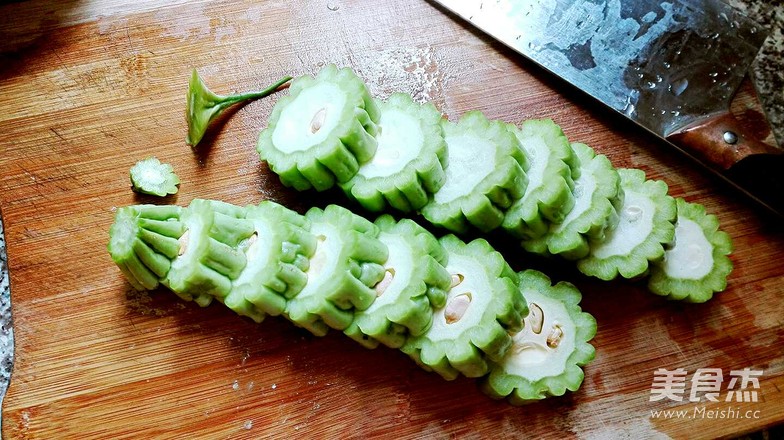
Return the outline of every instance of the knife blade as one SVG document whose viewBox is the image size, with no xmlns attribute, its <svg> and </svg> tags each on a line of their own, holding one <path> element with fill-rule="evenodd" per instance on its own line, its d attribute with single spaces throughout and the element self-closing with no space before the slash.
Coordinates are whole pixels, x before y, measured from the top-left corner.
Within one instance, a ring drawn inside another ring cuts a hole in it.
<svg viewBox="0 0 784 440">
<path fill-rule="evenodd" d="M 750 130 L 730 112 L 731 102 L 767 35 L 766 29 L 719 0 L 489 0 L 485 1 L 435 0 L 446 8 L 506 45 L 687 154 L 774 212 L 784 216 L 783 179 L 778 178 L 784 159 L 781 147 L 763 142 L 760 130 Z M 760 174 L 760 167 L 771 168 L 770 172 Z"/>
</svg>

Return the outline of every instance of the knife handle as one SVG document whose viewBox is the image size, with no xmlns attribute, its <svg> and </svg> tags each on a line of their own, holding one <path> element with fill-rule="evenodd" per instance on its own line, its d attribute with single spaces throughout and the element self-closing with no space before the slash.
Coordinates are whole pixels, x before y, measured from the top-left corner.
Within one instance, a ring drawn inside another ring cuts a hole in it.
<svg viewBox="0 0 784 440">
<path fill-rule="evenodd" d="M 729 111 L 710 116 L 675 133 L 667 136 L 667 140 L 683 150 L 719 170 L 727 170 L 743 159 L 752 155 L 770 154 L 781 155 L 782 151 L 764 142 L 750 129 L 746 127 Z"/>
</svg>

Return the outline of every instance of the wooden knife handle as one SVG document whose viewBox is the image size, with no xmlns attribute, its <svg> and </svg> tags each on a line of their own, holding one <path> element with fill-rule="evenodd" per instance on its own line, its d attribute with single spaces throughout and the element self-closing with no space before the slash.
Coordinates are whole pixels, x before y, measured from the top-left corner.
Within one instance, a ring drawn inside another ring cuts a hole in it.
<svg viewBox="0 0 784 440">
<path fill-rule="evenodd" d="M 742 124 L 739 119 L 729 111 L 711 116 L 668 136 L 667 140 L 671 142 L 686 152 L 711 165 L 719 170 L 727 170 L 743 159 L 751 155 L 766 154 L 780 155 L 783 151 L 762 141 L 759 135 Z"/>
</svg>

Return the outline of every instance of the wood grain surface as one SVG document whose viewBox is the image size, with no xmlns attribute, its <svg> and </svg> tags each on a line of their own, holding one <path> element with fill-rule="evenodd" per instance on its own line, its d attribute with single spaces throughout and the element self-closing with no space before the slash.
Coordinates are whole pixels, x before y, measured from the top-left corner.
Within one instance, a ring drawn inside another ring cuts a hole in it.
<svg viewBox="0 0 784 440">
<path fill-rule="evenodd" d="M 693 163 L 426 1 L 385 0 L 224 2 L 147 1 L 133 2 L 26 2 L 0 6 L 0 202 L 6 227 L 16 345 L 14 373 L 3 407 L 3 436 L 9 439 L 237 438 L 491 437 L 706 438 L 736 435 L 784 422 L 784 237 L 780 221 L 767 217 L 725 184 L 695 167 Z M 155 201 L 129 191 L 128 168 L 150 154 L 172 164 L 182 180 L 180 193 L 163 201 L 183 205 L 200 196 L 244 205 L 271 198 L 300 211 L 343 198 L 338 194 L 298 194 L 281 186 L 254 152 L 255 140 L 279 94 L 237 109 L 214 125 L 196 152 L 185 146 L 184 96 L 190 69 L 196 67 L 214 91 L 224 93 L 263 87 L 285 74 L 314 73 L 327 62 L 353 67 L 378 97 L 401 91 L 432 102 L 452 120 L 471 108 L 510 122 L 537 117 L 554 118 L 571 140 L 588 143 L 619 167 L 635 167 L 668 184 L 672 195 L 705 205 L 735 241 L 734 270 L 727 291 L 703 306 L 667 302 L 645 291 L 643 284 L 624 281 L 606 283 L 580 276 L 572 265 L 529 257 L 499 237 L 490 237 L 516 270 L 531 267 L 576 284 L 584 293 L 583 307 L 598 319 L 597 358 L 588 368 L 580 392 L 520 408 L 486 398 L 469 379 L 448 382 L 422 371 L 400 352 L 383 348 L 367 350 L 337 332 L 318 339 L 277 317 L 256 325 L 217 304 L 203 309 L 165 292 L 134 293 L 108 256 L 106 245 L 115 207 Z M 750 419 L 656 418 L 650 411 L 665 409 L 726 408 L 730 403 L 649 402 L 653 372 L 658 368 L 712 369 L 763 369 L 759 402 L 730 405 L 759 415 Z"/>
</svg>

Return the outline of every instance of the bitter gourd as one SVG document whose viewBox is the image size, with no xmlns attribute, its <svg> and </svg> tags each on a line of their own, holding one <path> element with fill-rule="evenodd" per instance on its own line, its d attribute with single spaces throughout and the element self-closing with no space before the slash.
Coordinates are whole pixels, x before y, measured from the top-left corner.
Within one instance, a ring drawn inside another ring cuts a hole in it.
<svg viewBox="0 0 784 440">
<path fill-rule="evenodd" d="M 261 132 L 257 145 L 257 150 L 262 160 L 266 160 L 273 171 L 278 174 L 283 184 L 301 190 L 312 188 L 321 191 L 331 188 L 334 184 L 346 182 L 356 174 L 360 164 L 368 161 L 375 153 L 377 146 L 376 140 L 379 111 L 365 84 L 348 68 L 339 69 L 333 65 L 328 65 L 321 70 L 316 77 L 302 76 L 295 79 L 290 86 L 290 95 L 280 99 L 273 108 L 268 127 Z"/>
<path fill-rule="evenodd" d="M 447 149 L 446 181 L 422 210 L 422 215 L 430 222 L 454 232 L 462 233 L 467 231 L 470 224 L 485 232 L 500 226 L 504 217 L 504 211 L 524 195 L 527 182 L 525 170 L 527 163 L 517 138 L 499 121 L 489 121 L 481 112 L 472 111 L 463 115 L 457 123 L 443 121 L 442 126 Z"/>
<path fill-rule="evenodd" d="M 355 311 L 354 320 L 344 333 L 371 349 L 380 343 L 392 348 L 399 348 L 405 341 L 408 335 L 419 336 L 431 325 L 433 313 L 431 309 L 444 307 L 447 293 L 451 284 L 451 276 L 444 267 L 447 260 L 446 252 L 433 235 L 411 220 L 403 219 L 398 222 L 390 215 L 382 215 L 376 219 L 375 224 L 380 228 L 379 241 L 385 244 L 390 254 L 384 266 L 385 270 L 384 278 L 373 287 L 377 293 L 377 298 L 366 310 Z"/>
<path fill-rule="evenodd" d="M 582 367 L 595 358 L 595 349 L 589 342 L 596 333 L 596 320 L 589 314 L 580 309 L 581 294 L 571 283 L 561 282 L 553 286 L 547 276 L 535 270 L 527 270 L 519 273 L 519 285 L 530 311 L 524 329 L 513 336 L 513 344 L 501 361 L 491 363 L 489 375 L 481 380 L 481 388 L 486 394 L 498 399 L 507 397 L 510 403 L 518 405 L 552 396 L 562 396 L 567 390 L 576 392 L 585 377 Z"/>
<path fill-rule="evenodd" d="M 705 209 L 702 205 L 689 203 L 681 198 L 677 199 L 677 218 L 675 226 L 675 244 L 665 251 L 663 261 L 655 263 L 652 267 L 648 287 L 652 292 L 669 298 L 691 302 L 704 302 L 710 299 L 715 292 L 721 292 L 726 288 L 727 278 L 734 266 L 728 256 L 732 251 L 732 243 L 730 238 L 725 232 L 718 230 L 719 225 L 716 216 L 706 214 Z"/>
<path fill-rule="evenodd" d="M 441 115 L 432 104 L 421 105 L 414 102 L 410 96 L 402 93 L 393 93 L 386 102 L 377 102 L 380 113 L 376 138 L 378 145 L 376 152 L 371 159 L 360 166 L 356 175 L 341 185 L 346 195 L 360 203 L 365 208 L 372 211 L 380 211 L 388 206 L 407 212 L 420 209 L 427 203 L 429 195 L 441 188 L 445 179 L 443 165 L 446 159 L 446 147 L 441 131 Z"/>
<path fill-rule="evenodd" d="M 168 195 L 177 193 L 180 181 L 177 175 L 174 173 L 173 168 L 170 164 L 162 163 L 155 157 L 149 157 L 136 163 L 130 170 L 130 178 L 133 190 L 140 193 L 163 197 Z"/>
<path fill-rule="evenodd" d="M 611 280 L 619 274 L 626 278 L 633 278 L 647 274 L 650 261 L 660 260 L 664 255 L 664 247 L 673 241 L 675 233 L 674 223 L 676 215 L 676 207 L 675 200 L 667 194 L 668 186 L 662 181 L 646 180 L 644 171 L 636 169 L 618 169 L 624 200 L 620 208 L 620 218 L 617 226 L 607 232 L 605 240 L 591 243 L 589 255 L 577 262 L 578 268 L 584 274 L 606 280 Z"/>
<path fill-rule="evenodd" d="M 448 293 L 445 306 L 434 310 L 432 326 L 420 336 L 409 338 L 401 349 L 425 369 L 434 371 L 448 380 L 454 380 L 461 373 L 468 377 L 480 377 L 488 372 L 488 360 L 501 360 L 512 343 L 511 333 L 520 331 L 528 311 L 525 300 L 519 290 L 517 276 L 502 256 L 483 239 L 476 239 L 467 244 L 452 234 L 438 240 L 448 253 L 447 271 L 452 275 L 451 287 Z"/>
<path fill-rule="evenodd" d="M 319 336 L 325 335 L 329 328 L 344 330 L 353 322 L 354 309 L 364 310 L 370 307 L 377 295 L 374 287 L 385 275 L 384 265 L 388 257 L 388 248 L 378 239 L 379 229 L 373 223 L 337 205 L 329 205 L 325 209 L 311 208 L 305 215 L 311 223 L 311 233 L 317 238 L 316 247 L 307 272 L 307 283 L 298 294 L 288 301 L 284 315 L 296 324 Z"/>
</svg>

